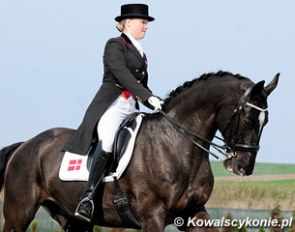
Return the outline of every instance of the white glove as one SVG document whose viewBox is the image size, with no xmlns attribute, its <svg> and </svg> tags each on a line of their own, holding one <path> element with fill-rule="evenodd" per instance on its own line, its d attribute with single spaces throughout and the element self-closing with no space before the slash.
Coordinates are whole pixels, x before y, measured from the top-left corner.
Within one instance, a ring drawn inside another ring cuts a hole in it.
<svg viewBox="0 0 295 232">
<path fill-rule="evenodd" d="M 161 110 L 162 108 L 163 103 L 164 105 L 164 101 L 159 98 L 155 96 L 150 96 L 148 100 L 149 104 L 153 106 L 155 111 L 157 112 Z"/>
</svg>

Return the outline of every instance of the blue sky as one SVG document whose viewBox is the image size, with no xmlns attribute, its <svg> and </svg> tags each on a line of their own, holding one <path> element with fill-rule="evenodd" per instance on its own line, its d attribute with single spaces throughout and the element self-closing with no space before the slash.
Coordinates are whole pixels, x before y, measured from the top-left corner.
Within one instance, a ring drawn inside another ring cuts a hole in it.
<svg viewBox="0 0 295 232">
<path fill-rule="evenodd" d="M 114 17 L 120 14 L 121 4 L 140 2 L 150 4 L 150 14 L 157 19 L 150 24 L 147 35 L 142 44 L 149 61 L 150 88 L 158 95 L 164 98 L 172 90 L 183 83 L 204 73 L 224 70 L 250 77 L 255 83 L 261 80 L 271 81 L 277 72 L 282 73 L 279 85 L 269 98 L 270 120 L 264 131 L 261 141 L 261 149 L 257 158 L 257 162 L 295 163 L 295 157 L 293 145 L 294 121 L 294 93 L 295 73 L 294 68 L 295 42 L 295 2 L 291 0 L 249 0 L 245 1 L 229 0 L 220 1 L 216 0 L 201 1 L 197 0 L 179 1 L 157 0 L 143 1 L 124 1 L 114 0 L 102 1 L 54 0 L 48 1 L 26 0 L 2 0 L 0 4 L 0 107 L 1 111 L 0 130 L 0 148 L 12 143 L 28 139 L 47 129 L 55 127 L 65 127 L 76 128 L 81 121 L 87 107 L 100 85 L 103 73 L 102 56 L 106 39 L 120 35 L 115 28 Z"/>
</svg>

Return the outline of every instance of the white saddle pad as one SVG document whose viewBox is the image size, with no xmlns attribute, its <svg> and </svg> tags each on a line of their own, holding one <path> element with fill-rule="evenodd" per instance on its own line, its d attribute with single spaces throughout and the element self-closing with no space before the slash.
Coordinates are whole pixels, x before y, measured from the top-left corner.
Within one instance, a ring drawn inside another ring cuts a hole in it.
<svg viewBox="0 0 295 232">
<path fill-rule="evenodd" d="M 59 172 L 59 178 L 64 181 L 87 181 L 89 176 L 89 172 L 87 168 L 87 163 L 88 155 L 81 155 L 68 152 L 65 152 L 64 155 Z M 109 174 L 103 178 L 102 182 L 109 182 L 114 181 L 114 177 L 117 177 L 118 180 L 124 172 L 128 165 L 132 157 L 135 141 L 139 129 L 144 115 L 141 114 L 136 117 L 137 124 L 135 129 L 128 128 L 131 134 L 131 138 L 130 139 L 126 150 L 119 162 L 118 166 L 115 172 Z"/>
</svg>

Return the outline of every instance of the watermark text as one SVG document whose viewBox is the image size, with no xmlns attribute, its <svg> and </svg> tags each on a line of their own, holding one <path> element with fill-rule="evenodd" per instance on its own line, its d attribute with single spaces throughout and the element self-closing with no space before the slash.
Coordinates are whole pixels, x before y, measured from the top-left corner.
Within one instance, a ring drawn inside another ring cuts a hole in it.
<svg viewBox="0 0 295 232">
<path fill-rule="evenodd" d="M 249 228 L 258 228 L 262 227 L 266 228 L 273 227 L 287 228 L 292 226 L 293 218 L 279 220 L 277 219 L 273 219 L 269 217 L 268 219 L 253 219 L 248 217 L 244 219 L 231 219 L 223 217 L 220 219 L 199 219 L 195 217 L 189 217 L 186 221 L 181 217 L 177 217 L 174 221 L 175 226 L 182 227 L 180 226 L 193 227 L 234 227 L 240 229 L 244 227 Z"/>
</svg>

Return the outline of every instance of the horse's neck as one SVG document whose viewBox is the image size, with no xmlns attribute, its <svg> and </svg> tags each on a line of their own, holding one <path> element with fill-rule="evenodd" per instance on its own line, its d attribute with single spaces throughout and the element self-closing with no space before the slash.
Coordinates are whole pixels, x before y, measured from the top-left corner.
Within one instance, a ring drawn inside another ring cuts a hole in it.
<svg viewBox="0 0 295 232">
<path fill-rule="evenodd" d="M 174 108 L 169 111 L 169 115 L 177 120 L 181 122 L 181 124 L 186 125 L 191 129 L 204 132 L 208 129 L 210 130 L 214 123 L 214 119 L 216 112 L 216 101 L 221 98 L 218 96 L 205 97 L 200 94 L 196 94 L 192 99 L 186 98 L 184 96 L 184 103 L 176 104 Z"/>
<path fill-rule="evenodd" d="M 252 83 L 247 79 L 241 79 L 230 76 L 225 77 L 211 78 L 204 80 L 195 82 L 194 84 L 188 87 L 184 87 L 181 89 L 173 96 L 169 98 L 167 109 L 168 114 L 182 125 L 183 127 L 188 128 L 192 131 L 208 139 L 213 139 L 214 135 L 218 128 L 217 119 L 224 121 L 224 116 L 234 110 L 235 104 L 239 102 L 239 97 L 245 87 L 242 88 L 242 84 L 248 86 Z"/>
</svg>

